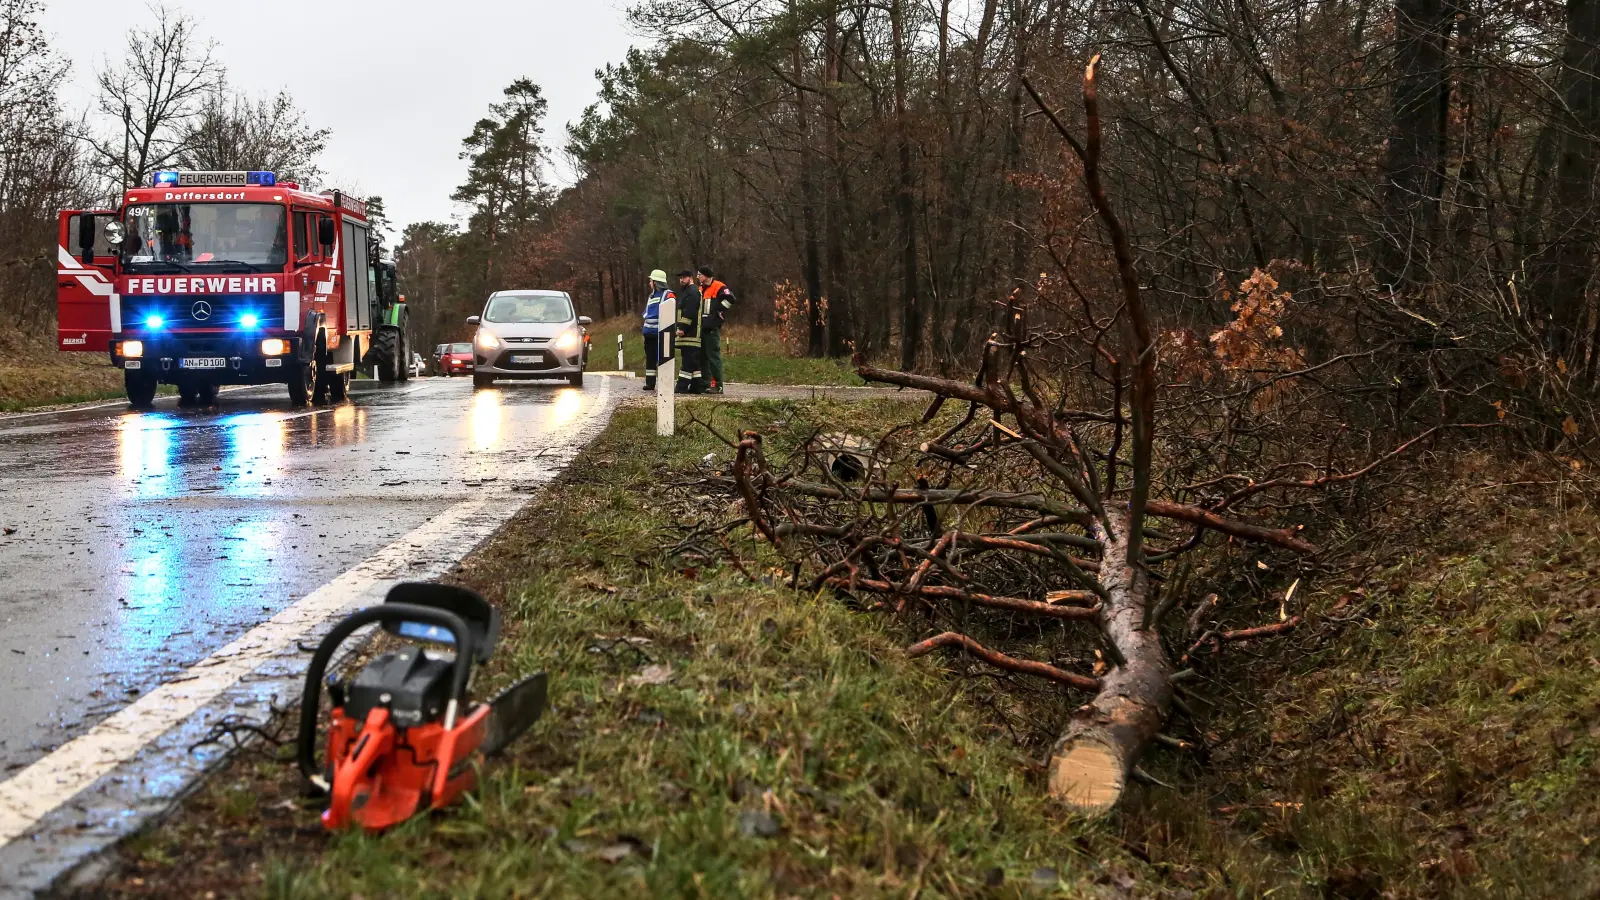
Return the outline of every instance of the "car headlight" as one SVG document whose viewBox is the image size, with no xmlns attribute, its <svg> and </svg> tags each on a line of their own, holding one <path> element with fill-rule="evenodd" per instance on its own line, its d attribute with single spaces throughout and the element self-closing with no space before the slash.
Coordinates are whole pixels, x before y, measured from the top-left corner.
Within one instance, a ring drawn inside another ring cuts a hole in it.
<svg viewBox="0 0 1600 900">
<path fill-rule="evenodd" d="M 554 340 L 554 348 L 563 352 L 571 352 L 577 350 L 581 343 L 581 337 L 579 332 L 569 330 Z"/>
<path fill-rule="evenodd" d="M 491 332 L 481 329 L 477 332 L 476 341 L 477 347 L 484 350 L 494 350 L 500 346 L 500 340 Z"/>
</svg>

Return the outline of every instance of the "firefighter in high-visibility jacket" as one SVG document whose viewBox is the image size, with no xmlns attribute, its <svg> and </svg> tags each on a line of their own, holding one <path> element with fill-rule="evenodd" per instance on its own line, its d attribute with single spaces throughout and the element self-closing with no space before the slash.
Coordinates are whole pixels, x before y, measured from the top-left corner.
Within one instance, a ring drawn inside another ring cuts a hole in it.
<svg viewBox="0 0 1600 900">
<path fill-rule="evenodd" d="M 676 298 L 673 291 L 668 288 L 665 270 L 657 269 L 650 273 L 651 293 L 648 298 L 643 317 L 642 331 L 646 366 L 644 390 L 655 390 L 658 366 L 672 356 L 671 336 L 675 330 L 675 322 L 661 322 L 660 307 L 663 302 Z"/>
<path fill-rule="evenodd" d="M 724 384 L 723 365 L 721 349 L 721 330 L 735 302 L 734 294 L 724 283 L 716 279 L 712 267 L 706 266 L 699 269 L 697 281 L 702 294 L 704 305 L 701 338 L 708 393 L 723 394 Z"/>
<path fill-rule="evenodd" d="M 703 314 L 703 299 L 694 279 L 695 273 L 690 270 L 682 270 L 677 274 L 680 286 L 675 292 L 678 303 L 677 330 L 677 344 L 679 348 L 680 368 L 675 389 L 678 393 L 704 393 L 707 387 L 704 379 L 701 328 Z"/>
</svg>

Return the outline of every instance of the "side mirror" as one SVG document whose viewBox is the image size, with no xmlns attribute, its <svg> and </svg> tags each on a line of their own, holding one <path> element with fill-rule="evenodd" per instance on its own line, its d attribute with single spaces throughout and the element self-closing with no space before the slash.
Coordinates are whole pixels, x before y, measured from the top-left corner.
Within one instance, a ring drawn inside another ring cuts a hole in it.
<svg viewBox="0 0 1600 900">
<path fill-rule="evenodd" d="M 467 318 L 466 322 L 470 325 L 479 325 L 481 322 L 481 317 L 476 315 Z"/>
<path fill-rule="evenodd" d="M 335 222 L 331 217 L 320 217 L 318 227 L 318 234 L 319 242 L 325 250 L 331 249 L 336 242 L 337 234 Z"/>
<path fill-rule="evenodd" d="M 139 246 L 139 235 L 129 231 L 122 223 L 118 223 L 117 219 L 112 219 L 106 226 L 106 241 L 113 253 L 120 253 L 124 250 L 133 250 Z"/>
<path fill-rule="evenodd" d="M 587 326 L 593 324 L 593 318 L 586 316 L 579 316 L 577 321 L 580 326 Z"/>
<path fill-rule="evenodd" d="M 89 214 L 80 214 L 77 241 L 81 258 L 85 265 L 93 264 L 93 251 L 95 240 L 95 229 L 96 217 Z"/>
</svg>

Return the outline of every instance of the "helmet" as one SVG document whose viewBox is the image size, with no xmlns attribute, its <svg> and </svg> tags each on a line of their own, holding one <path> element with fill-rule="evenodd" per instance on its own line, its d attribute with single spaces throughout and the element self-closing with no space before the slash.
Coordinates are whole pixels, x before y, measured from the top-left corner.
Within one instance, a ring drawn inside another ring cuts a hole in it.
<svg viewBox="0 0 1600 900">
<path fill-rule="evenodd" d="M 651 272 L 649 277 L 652 282 L 663 284 L 668 284 L 668 279 L 666 273 L 661 269 L 656 269 Z"/>
</svg>

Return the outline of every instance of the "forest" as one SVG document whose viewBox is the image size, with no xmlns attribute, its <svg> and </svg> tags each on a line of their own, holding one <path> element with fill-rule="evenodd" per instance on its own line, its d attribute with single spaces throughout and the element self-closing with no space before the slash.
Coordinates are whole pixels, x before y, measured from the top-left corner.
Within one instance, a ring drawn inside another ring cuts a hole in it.
<svg viewBox="0 0 1600 900">
<path fill-rule="evenodd" d="M 599 74 L 599 95 L 557 152 L 546 146 L 538 86 L 514 83 L 462 145 L 471 173 L 455 195 L 471 212 L 462 227 L 430 222 L 408 226 L 401 251 L 412 297 L 439 309 L 441 329 L 492 286 L 532 283 L 566 288 L 596 317 L 633 313 L 649 268 L 712 264 L 746 298 L 740 316 L 783 323 L 800 353 L 884 360 L 901 369 L 947 372 L 974 364 L 1015 291 L 1039 308 L 1097 303 L 1118 291 L 1109 241 L 1077 187 L 1079 165 L 1058 132 L 1082 133 L 1084 112 L 1072 101 L 1089 55 L 1101 54 L 1105 189 L 1118 210 L 1168 359 L 1236 353 L 1212 337 L 1250 310 L 1270 308 L 1276 335 L 1237 365 L 1290 368 L 1359 355 L 1369 415 L 1397 427 L 1435 417 L 1508 420 L 1543 450 L 1587 433 L 1600 327 L 1595 298 L 1595 171 L 1600 162 L 1600 14 L 1585 3 L 1330 2 L 1080 3 L 1046 0 L 853 3 L 830 0 L 661 0 L 632 8 L 634 25 L 654 38 Z M 549 175 L 554 152 L 564 153 L 577 180 L 557 190 Z"/>
<path fill-rule="evenodd" d="M 1097 302 L 1117 290 L 1110 244 L 1076 187 L 1078 165 L 1057 131 L 1082 132 L 1083 110 L 1071 101 L 1088 57 L 1100 53 L 1106 189 L 1120 216 L 1169 359 L 1218 347 L 1210 338 L 1238 317 L 1237 296 L 1269 297 L 1281 335 L 1255 364 L 1293 367 L 1361 353 L 1371 399 L 1390 423 L 1431 416 L 1508 419 L 1544 450 L 1586 435 L 1600 355 L 1595 283 L 1595 173 L 1600 164 L 1600 14 L 1586 2 L 1336 2 L 1076 3 L 1061 1 L 654 0 L 631 8 L 639 46 L 599 73 L 596 101 L 561 137 L 551 135 L 540 85 L 519 78 L 463 139 L 458 221 L 398 223 L 403 284 L 426 343 L 446 339 L 489 289 L 533 284 L 567 289 L 596 318 L 635 313 L 650 269 L 712 265 L 743 297 L 739 317 L 784 325 L 799 354 L 870 359 L 944 374 L 975 363 L 1014 291 L 1041 308 Z M 328 131 L 308 124 L 288 94 L 257 96 L 231 88 L 218 49 L 186 15 L 162 9 L 98 70 L 96 107 L 80 114 L 63 109 L 49 88 L 69 66 L 38 27 L 39 0 L 5 0 L 0 7 L 0 225 L 10 257 L 0 261 L 0 316 L 37 325 L 49 316 L 54 210 L 103 199 L 161 166 L 269 168 L 315 186 Z"/>
</svg>

